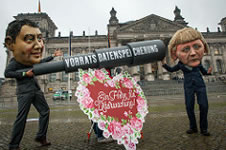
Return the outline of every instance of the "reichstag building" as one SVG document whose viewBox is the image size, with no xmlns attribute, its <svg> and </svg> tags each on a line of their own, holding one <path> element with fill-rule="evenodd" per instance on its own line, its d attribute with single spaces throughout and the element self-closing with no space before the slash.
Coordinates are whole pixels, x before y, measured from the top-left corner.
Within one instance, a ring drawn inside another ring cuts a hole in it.
<svg viewBox="0 0 226 150">
<path fill-rule="evenodd" d="M 130 42 L 161 39 L 167 45 L 173 34 L 179 29 L 189 26 L 189 23 L 185 21 L 181 14 L 181 11 L 177 6 L 173 11 L 175 15 L 174 20 L 170 20 L 162 17 L 155 14 L 151 14 L 138 20 L 121 23 L 120 22 L 117 17 L 117 12 L 113 7 L 110 11 L 109 22 L 107 25 L 108 35 L 99 35 L 97 30 L 94 35 L 88 35 L 83 31 L 82 35 L 74 35 L 71 31 L 71 55 L 87 54 L 97 49 L 107 48 L 109 45 L 108 39 L 110 39 L 110 43 L 111 47 L 115 47 L 122 46 Z M 215 78 L 222 75 L 225 75 L 226 71 L 226 17 L 221 19 L 217 24 L 221 27 L 218 27 L 216 32 L 210 32 L 207 26 L 206 32 L 202 32 L 210 47 L 210 52 L 204 56 L 202 63 L 207 68 L 212 65 L 214 74 L 210 77 L 205 77 L 205 81 L 211 78 Z M 44 56 L 49 56 L 57 49 L 62 49 L 64 56 L 55 58 L 54 61 L 58 61 L 69 54 L 69 37 L 61 36 L 60 32 L 56 34 L 57 26 L 47 13 L 40 12 L 42 13 L 34 13 L 18 14 L 14 19 L 22 19 L 26 18 L 34 21 L 39 24 L 40 27 L 45 39 L 45 47 Z M 127 71 L 139 81 L 171 80 L 176 77 L 179 78 L 183 78 L 182 73 L 180 72 L 169 74 L 162 66 L 161 61 L 132 67 L 124 66 L 120 66 L 122 70 Z M 78 72 L 67 73 L 63 72 L 59 72 L 38 76 L 38 77 L 42 90 L 46 93 L 53 92 L 60 89 L 67 90 L 69 81 L 70 83 L 70 89 L 74 91 L 76 89 L 78 78 Z M 1 86 L 1 95 L 8 95 L 10 90 L 10 94 L 15 94 L 15 90 L 16 84 L 14 79 L 5 79 L 5 83 Z M 7 64 L 13 54 L 10 51 L 6 50 L 7 54 Z M 167 54 L 167 60 L 169 64 L 173 65 L 169 58 L 168 53 Z M 110 70 L 114 73 L 115 69 Z M 119 16 L 120 12 L 118 12 Z"/>
</svg>

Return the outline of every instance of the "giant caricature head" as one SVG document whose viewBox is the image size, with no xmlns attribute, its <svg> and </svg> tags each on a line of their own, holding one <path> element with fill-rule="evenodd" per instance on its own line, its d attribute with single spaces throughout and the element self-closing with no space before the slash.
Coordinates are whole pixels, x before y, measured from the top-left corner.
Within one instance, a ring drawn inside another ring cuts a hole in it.
<svg viewBox="0 0 226 150">
<path fill-rule="evenodd" d="M 178 59 L 184 64 L 188 66 L 193 67 L 198 66 L 201 62 L 204 53 L 208 53 L 209 49 L 207 43 L 201 33 L 196 30 L 192 28 L 187 28 L 187 27 L 177 31 L 173 36 L 170 41 L 168 47 L 171 57 L 174 61 L 177 59 Z"/>
<path fill-rule="evenodd" d="M 5 45 L 9 50 L 13 52 L 13 55 L 17 62 L 21 63 L 22 64 L 30 66 L 34 64 L 39 63 L 42 57 L 42 54 L 44 46 L 41 32 L 37 24 L 29 20 L 25 19 L 23 20 L 15 20 L 10 23 L 9 24 L 7 30 L 6 29 Z"/>
</svg>

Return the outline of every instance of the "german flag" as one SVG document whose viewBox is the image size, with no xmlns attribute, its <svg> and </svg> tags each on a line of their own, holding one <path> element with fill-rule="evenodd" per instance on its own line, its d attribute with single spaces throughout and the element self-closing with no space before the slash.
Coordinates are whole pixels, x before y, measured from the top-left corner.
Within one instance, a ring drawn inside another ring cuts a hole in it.
<svg viewBox="0 0 226 150">
<path fill-rule="evenodd" d="M 39 0 L 38 9 L 38 13 L 41 13 L 41 7 L 40 0 Z"/>
<path fill-rule="evenodd" d="M 108 48 L 112 47 L 111 46 L 110 35 L 108 31 Z"/>
</svg>

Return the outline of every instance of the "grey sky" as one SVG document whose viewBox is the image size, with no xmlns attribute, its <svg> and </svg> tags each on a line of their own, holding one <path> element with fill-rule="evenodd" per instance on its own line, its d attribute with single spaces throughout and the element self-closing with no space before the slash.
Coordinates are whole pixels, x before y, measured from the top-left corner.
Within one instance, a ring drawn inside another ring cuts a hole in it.
<svg viewBox="0 0 226 150">
<path fill-rule="evenodd" d="M 177 5 L 181 10 L 181 14 L 189 24 L 188 25 L 192 27 L 197 27 L 199 31 L 206 31 L 206 28 L 209 27 L 210 31 L 217 31 L 218 24 L 222 18 L 226 17 L 226 10 L 225 8 L 226 4 L 226 0 L 62 0 L 58 1 L 54 0 L 40 0 L 41 4 L 41 11 L 47 13 L 50 17 L 55 23 L 58 28 L 56 35 L 60 31 L 62 36 L 68 36 L 70 29 L 74 35 L 82 35 L 83 30 L 85 30 L 87 35 L 93 35 L 97 29 L 98 34 L 107 34 L 107 25 L 110 17 L 109 13 L 113 6 L 117 12 L 117 16 L 120 22 L 125 22 L 140 19 L 151 14 L 155 14 L 170 20 L 174 20 L 174 16 L 173 11 Z M 5 49 L 2 44 L 4 40 L 5 30 L 9 22 L 13 20 L 13 16 L 15 16 L 19 13 L 34 13 L 38 11 L 38 0 L 1 0 L 0 11 L 0 50 L 0 77 L 3 77 L 3 73 L 5 68 L 6 56 Z"/>
</svg>

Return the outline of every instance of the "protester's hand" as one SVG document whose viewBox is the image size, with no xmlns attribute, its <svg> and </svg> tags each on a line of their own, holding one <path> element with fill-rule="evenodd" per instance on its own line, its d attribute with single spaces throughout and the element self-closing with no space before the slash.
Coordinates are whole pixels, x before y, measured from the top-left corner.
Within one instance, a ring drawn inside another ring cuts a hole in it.
<svg viewBox="0 0 226 150">
<path fill-rule="evenodd" d="M 209 67 L 208 72 L 206 73 L 211 74 L 212 70 L 212 67 Z"/>
<path fill-rule="evenodd" d="M 63 55 L 61 50 L 60 49 L 56 49 L 58 50 L 55 50 L 54 54 L 55 58 L 57 56 L 62 56 Z"/>
<path fill-rule="evenodd" d="M 33 73 L 32 69 L 31 69 L 26 72 L 26 76 L 31 77 L 35 74 Z"/>
</svg>

